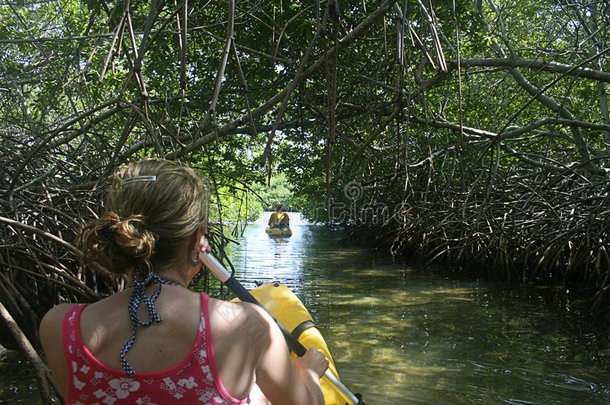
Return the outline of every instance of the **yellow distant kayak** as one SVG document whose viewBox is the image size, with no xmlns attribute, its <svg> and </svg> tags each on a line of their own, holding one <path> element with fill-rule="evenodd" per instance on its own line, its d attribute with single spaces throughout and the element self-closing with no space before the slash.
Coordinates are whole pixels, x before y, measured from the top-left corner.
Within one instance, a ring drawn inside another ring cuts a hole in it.
<svg viewBox="0 0 610 405">
<path fill-rule="evenodd" d="M 292 232 L 290 228 L 288 227 L 282 228 L 284 229 L 267 227 L 265 232 L 271 236 L 291 236 Z"/>
<path fill-rule="evenodd" d="M 338 378 L 338 373 L 329 350 L 321 334 L 314 324 L 312 318 L 306 308 L 295 294 L 286 286 L 278 282 L 269 282 L 249 291 L 257 301 L 272 314 L 274 318 L 296 337 L 301 344 L 306 348 L 314 347 L 324 354 L 329 361 L 329 371 Z M 320 381 L 326 405 L 343 405 L 348 403 L 340 390 L 325 378 Z M 292 354 L 293 358 L 297 355 Z"/>
</svg>

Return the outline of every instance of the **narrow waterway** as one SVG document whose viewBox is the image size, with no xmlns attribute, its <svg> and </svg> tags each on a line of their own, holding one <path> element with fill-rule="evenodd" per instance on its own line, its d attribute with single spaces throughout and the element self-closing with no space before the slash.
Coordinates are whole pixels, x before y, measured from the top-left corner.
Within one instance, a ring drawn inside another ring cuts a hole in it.
<svg viewBox="0 0 610 405">
<path fill-rule="evenodd" d="M 399 263 L 382 254 L 339 244 L 341 234 L 319 226 L 293 224 L 291 238 L 272 238 L 265 233 L 264 216 L 260 223 L 248 225 L 239 246 L 232 247 L 229 253 L 236 270 L 236 277 L 249 288 L 255 287 L 254 281 L 278 280 L 291 287 L 307 307 L 327 341 L 343 381 L 353 392 L 362 393 L 368 405 L 425 403 L 446 404 L 572 404 L 577 403 L 610 404 L 610 348 L 605 334 L 579 327 L 562 314 L 548 310 L 543 298 L 500 289 L 471 281 L 458 281 Z"/>
<path fill-rule="evenodd" d="M 607 334 L 573 321 L 573 317 L 548 309 L 546 291 L 524 293 L 471 281 L 459 281 L 422 269 L 411 268 L 380 253 L 340 244 L 341 233 L 300 221 L 297 215 L 291 214 L 293 235 L 289 238 L 271 238 L 264 231 L 268 213 L 256 224 L 248 225 L 243 238 L 228 252 L 236 269 L 236 277 L 249 288 L 253 288 L 256 281 L 280 281 L 292 288 L 309 310 L 326 340 L 343 381 L 351 391 L 363 394 L 366 405 L 442 404 L 610 404 L 610 346 Z M 0 353 L 0 404 L 40 404 L 40 398 L 32 367 L 14 354 Z"/>
</svg>

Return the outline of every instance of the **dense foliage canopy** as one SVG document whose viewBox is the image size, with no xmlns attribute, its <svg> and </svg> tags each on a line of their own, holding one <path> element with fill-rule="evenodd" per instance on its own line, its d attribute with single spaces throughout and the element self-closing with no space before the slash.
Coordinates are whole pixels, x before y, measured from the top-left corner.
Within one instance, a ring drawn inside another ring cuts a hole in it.
<svg viewBox="0 0 610 405">
<path fill-rule="evenodd" d="M 208 177 L 216 190 L 213 222 L 237 221 L 236 211 L 246 217 L 264 204 L 250 193 L 254 184 L 266 184 L 272 174 L 283 173 L 292 185 L 293 204 L 314 221 L 352 225 L 355 239 L 364 239 L 395 254 L 416 254 L 430 261 L 449 262 L 502 278 L 577 286 L 588 290 L 592 310 L 606 312 L 610 285 L 609 207 L 610 133 L 607 92 L 610 75 L 610 5 L 603 1 L 560 0 L 304 1 L 72 0 L 0 2 L 0 172 L 0 218 L 2 233 L 0 300 L 28 336 L 35 338 L 37 318 L 57 300 L 94 299 L 115 287 L 91 269 L 80 269 L 71 243 L 78 225 L 99 211 L 104 181 L 119 164 L 145 157 L 162 157 L 186 162 Z M 46 298 L 28 303 L 31 290 Z M 216 246 L 225 244 L 219 231 Z"/>
</svg>

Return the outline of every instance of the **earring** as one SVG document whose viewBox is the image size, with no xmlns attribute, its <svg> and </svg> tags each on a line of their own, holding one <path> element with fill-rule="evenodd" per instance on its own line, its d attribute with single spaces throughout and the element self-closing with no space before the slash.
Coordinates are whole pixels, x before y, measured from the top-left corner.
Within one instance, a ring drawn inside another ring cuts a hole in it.
<svg viewBox="0 0 610 405">
<path fill-rule="evenodd" d="M 199 254 L 197 250 L 196 249 L 193 251 L 194 255 L 189 256 L 189 263 L 193 266 L 197 266 L 200 262 Z"/>
</svg>

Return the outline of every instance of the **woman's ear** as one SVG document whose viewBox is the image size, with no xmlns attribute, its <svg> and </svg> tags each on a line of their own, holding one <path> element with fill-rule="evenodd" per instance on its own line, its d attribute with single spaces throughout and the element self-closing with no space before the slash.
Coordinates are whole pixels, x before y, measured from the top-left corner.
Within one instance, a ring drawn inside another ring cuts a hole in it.
<svg viewBox="0 0 610 405">
<path fill-rule="evenodd" d="M 200 225 L 197 229 L 193 235 L 193 242 L 192 248 L 202 253 L 210 253 L 211 249 L 208 241 L 205 235 L 207 231 L 207 224 L 203 223 L 205 224 Z"/>
<path fill-rule="evenodd" d="M 194 237 L 198 240 L 201 236 L 206 234 L 207 232 L 207 226 L 204 222 L 204 224 L 202 224 L 198 227 L 196 229 L 194 233 Z"/>
<path fill-rule="evenodd" d="M 189 244 L 190 250 L 197 249 L 198 249 L 199 240 L 200 240 L 202 236 L 206 233 L 206 228 L 204 224 L 202 224 L 197 228 L 189 238 Z"/>
</svg>

